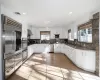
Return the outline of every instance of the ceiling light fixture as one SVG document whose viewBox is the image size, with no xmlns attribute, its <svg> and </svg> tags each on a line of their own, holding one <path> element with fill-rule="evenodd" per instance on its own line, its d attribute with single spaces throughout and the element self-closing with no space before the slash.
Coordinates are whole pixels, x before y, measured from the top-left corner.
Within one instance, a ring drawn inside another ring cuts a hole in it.
<svg viewBox="0 0 100 80">
<path fill-rule="evenodd" d="M 73 13 L 71 12 L 69 12 L 69 15 Z"/>
<path fill-rule="evenodd" d="M 26 13 L 23 13 L 24 16 Z"/>
</svg>

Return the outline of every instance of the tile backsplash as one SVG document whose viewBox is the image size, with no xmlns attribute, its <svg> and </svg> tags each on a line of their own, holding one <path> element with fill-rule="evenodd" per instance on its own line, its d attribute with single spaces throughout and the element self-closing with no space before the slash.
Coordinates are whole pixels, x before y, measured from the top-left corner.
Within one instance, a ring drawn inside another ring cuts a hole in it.
<svg viewBox="0 0 100 80">
<path fill-rule="evenodd" d="M 93 49 L 94 50 L 95 49 L 93 45 L 93 43 L 90 43 L 80 42 L 76 39 L 73 40 L 75 41 L 68 41 L 68 44 L 74 45 L 80 47 L 86 48 L 89 49 Z"/>
<path fill-rule="evenodd" d="M 46 44 L 50 43 L 48 44 L 53 44 L 57 42 L 60 43 L 68 43 L 68 40 L 66 39 L 54 39 L 46 40 L 34 39 L 29 39 L 28 42 L 29 46 L 31 44 L 43 44 L 48 43 Z"/>
</svg>

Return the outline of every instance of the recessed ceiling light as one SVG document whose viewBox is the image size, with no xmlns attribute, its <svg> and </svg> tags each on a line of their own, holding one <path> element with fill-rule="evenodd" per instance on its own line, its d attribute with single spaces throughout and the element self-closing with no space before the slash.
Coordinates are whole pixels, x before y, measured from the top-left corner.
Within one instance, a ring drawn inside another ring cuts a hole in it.
<svg viewBox="0 0 100 80">
<path fill-rule="evenodd" d="M 69 12 L 69 14 L 72 14 L 72 12 Z"/>
<path fill-rule="evenodd" d="M 26 13 L 23 13 L 24 16 Z"/>
</svg>

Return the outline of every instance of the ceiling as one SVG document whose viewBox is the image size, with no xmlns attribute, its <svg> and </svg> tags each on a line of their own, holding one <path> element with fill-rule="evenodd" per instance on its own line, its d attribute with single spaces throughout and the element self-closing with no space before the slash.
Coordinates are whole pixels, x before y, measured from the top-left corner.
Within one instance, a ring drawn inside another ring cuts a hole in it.
<svg viewBox="0 0 100 80">
<path fill-rule="evenodd" d="M 46 26 L 50 27 L 57 26 L 61 26 L 66 25 L 80 17 L 85 14 L 89 14 L 94 11 L 100 7 L 100 0 L 2 0 L 2 5 L 11 10 L 12 12 L 12 13 L 17 11 L 18 12 L 19 12 L 23 15 L 19 15 L 22 16 L 24 15 L 25 18 L 23 19 L 26 19 L 28 23 L 33 24 L 31 25 L 42 26 Z M 24 12 L 26 14 L 23 14 Z"/>
</svg>

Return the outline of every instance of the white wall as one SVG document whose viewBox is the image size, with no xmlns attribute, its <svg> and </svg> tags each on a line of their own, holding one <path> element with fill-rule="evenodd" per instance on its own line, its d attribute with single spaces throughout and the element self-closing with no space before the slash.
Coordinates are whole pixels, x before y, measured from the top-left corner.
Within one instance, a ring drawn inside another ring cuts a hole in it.
<svg viewBox="0 0 100 80">
<path fill-rule="evenodd" d="M 67 26 L 67 32 L 69 28 L 70 30 L 71 28 L 72 36 L 71 35 L 72 39 L 77 39 L 78 37 L 77 33 L 78 31 L 78 27 L 79 25 L 89 21 L 91 18 L 92 20 L 93 14 L 94 14 L 99 11 L 100 10 L 96 11 L 90 14 L 86 14 L 74 21 Z"/>
<path fill-rule="evenodd" d="M 60 34 L 60 38 L 65 39 L 63 38 L 67 38 L 67 35 L 66 28 L 58 27 L 31 27 L 30 30 L 32 31 L 33 35 L 32 34 L 31 39 L 40 39 L 40 31 L 50 31 L 51 33 L 51 39 L 54 39 L 55 37 L 54 33 L 55 34 Z"/>
</svg>

